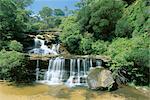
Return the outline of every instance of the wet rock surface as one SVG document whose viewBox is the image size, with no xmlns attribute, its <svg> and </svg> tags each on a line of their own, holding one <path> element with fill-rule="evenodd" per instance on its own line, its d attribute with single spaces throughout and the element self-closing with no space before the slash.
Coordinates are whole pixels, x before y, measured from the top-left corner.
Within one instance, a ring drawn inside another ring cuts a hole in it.
<svg viewBox="0 0 150 100">
<path fill-rule="evenodd" d="M 89 73 L 87 78 L 87 82 L 90 89 L 98 89 L 102 87 L 103 88 L 109 87 L 109 86 L 113 85 L 114 81 L 115 82 L 112 76 L 111 71 L 108 70 L 102 67 L 95 67 L 97 68 L 92 68 Z"/>
</svg>

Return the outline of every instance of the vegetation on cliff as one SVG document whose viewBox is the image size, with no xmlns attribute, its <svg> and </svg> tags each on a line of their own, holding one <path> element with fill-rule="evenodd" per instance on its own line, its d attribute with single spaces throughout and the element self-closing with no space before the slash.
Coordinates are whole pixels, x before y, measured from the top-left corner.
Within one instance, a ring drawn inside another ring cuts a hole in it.
<svg viewBox="0 0 150 100">
<path fill-rule="evenodd" d="M 144 0 L 133 0 L 132 2 L 127 0 L 91 0 L 93 1 L 88 0 L 84 0 L 79 3 L 80 8 L 75 15 L 67 17 L 64 22 L 60 25 L 63 31 L 60 37 L 62 41 L 66 46 L 70 52 L 77 54 L 98 54 L 110 56 L 112 58 L 112 62 L 109 65 L 110 69 L 114 72 L 114 77 L 119 78 L 118 80 L 122 82 L 132 82 L 137 85 L 149 85 L 149 47 L 150 43 L 149 34 L 149 30 L 150 26 L 149 21 L 150 21 L 148 7 L 149 9 L 148 1 Z M 73 21 L 69 19 L 74 18 Z M 71 31 L 75 29 L 77 31 Z M 70 40 L 69 37 L 73 37 Z"/>
</svg>

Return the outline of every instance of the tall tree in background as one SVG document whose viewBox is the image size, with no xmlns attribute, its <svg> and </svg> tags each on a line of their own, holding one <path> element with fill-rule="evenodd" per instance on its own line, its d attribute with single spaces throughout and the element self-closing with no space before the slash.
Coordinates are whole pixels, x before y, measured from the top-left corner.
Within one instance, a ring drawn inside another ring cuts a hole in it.
<svg viewBox="0 0 150 100">
<path fill-rule="evenodd" d="M 42 23 L 44 23 L 43 25 L 45 26 L 42 29 L 48 29 L 49 27 L 53 27 L 54 25 L 53 25 L 53 21 L 52 20 L 53 20 L 53 17 L 52 18 L 53 10 L 50 8 L 49 7 L 43 7 L 41 11 L 39 11 L 39 14 L 42 19 Z M 44 24 L 45 24 L 45 25 Z"/>
<path fill-rule="evenodd" d="M 54 9 L 54 16 L 65 16 L 65 13 L 60 9 Z"/>
<path fill-rule="evenodd" d="M 65 15 L 66 16 L 68 16 L 69 12 L 68 7 L 66 5 L 64 9 Z"/>
<path fill-rule="evenodd" d="M 19 6 L 17 7 L 22 7 L 20 8 L 25 9 L 25 7 L 26 7 L 33 3 L 34 0 L 11 0 L 13 1 Z"/>
<path fill-rule="evenodd" d="M 41 11 L 39 11 L 40 16 L 44 19 L 52 15 L 53 11 L 51 8 L 47 7 L 43 7 Z"/>
</svg>

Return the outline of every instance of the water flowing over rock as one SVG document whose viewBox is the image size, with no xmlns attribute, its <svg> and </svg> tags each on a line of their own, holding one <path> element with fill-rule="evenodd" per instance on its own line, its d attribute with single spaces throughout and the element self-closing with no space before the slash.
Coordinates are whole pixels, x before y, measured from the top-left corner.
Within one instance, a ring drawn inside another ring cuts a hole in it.
<svg viewBox="0 0 150 100">
<path fill-rule="evenodd" d="M 45 40 L 40 39 L 37 37 L 36 36 L 34 40 L 35 46 L 34 45 L 35 48 L 29 51 L 29 53 L 40 54 L 50 54 L 57 55 L 59 53 L 59 49 L 60 45 L 58 44 L 52 44 L 52 48 L 48 48 L 47 44 L 46 46 L 45 44 Z"/>
<path fill-rule="evenodd" d="M 94 66 L 101 66 L 102 64 L 102 60 L 98 60 L 86 57 L 87 58 L 79 58 L 81 57 L 66 59 L 62 57 L 58 57 L 54 58 L 49 58 L 49 62 L 48 67 L 47 69 L 41 69 L 40 62 L 39 58 L 37 61 L 36 70 L 36 81 L 41 83 L 45 83 L 51 85 L 65 84 L 70 87 L 79 86 L 88 86 L 87 81 L 87 77 L 89 73 L 89 69 L 93 67 Z M 52 48 L 48 48 L 47 44 L 46 46 L 45 44 L 45 40 L 42 40 L 42 37 L 36 36 L 34 40 L 35 44 L 35 48 L 29 51 L 29 53 L 31 53 L 43 55 L 43 54 L 46 55 L 52 54 L 50 55 L 55 55 L 57 56 L 60 52 L 59 47 L 60 49 L 60 44 L 52 44 Z M 92 79 L 89 81 L 93 81 Z M 101 77 L 103 75 L 102 73 Z M 104 86 L 104 84 L 101 85 Z M 94 79 L 96 76 L 93 78 Z M 101 80 L 103 80 L 102 78 Z M 66 65 L 67 64 L 69 65 Z"/>
<path fill-rule="evenodd" d="M 40 75 L 41 71 L 42 71 L 39 60 L 37 60 L 36 71 L 36 81 L 41 83 L 45 83 L 50 85 L 54 85 L 65 84 L 69 87 L 80 86 L 87 86 L 87 78 L 89 71 L 89 70 L 94 64 L 95 66 L 97 65 L 96 61 L 93 60 L 89 58 L 83 59 L 84 58 L 80 58 L 72 59 L 74 58 L 69 59 L 65 59 L 62 57 L 58 57 L 56 58 L 52 58 L 49 60 L 48 69 L 42 72 L 44 73 L 43 76 Z"/>
<path fill-rule="evenodd" d="M 57 59 L 50 59 L 49 62 L 48 71 L 45 73 L 44 78 L 45 82 L 49 84 L 58 84 L 62 82 L 63 80 L 64 68 L 64 64 L 65 60 L 60 58 L 55 58 Z"/>
<path fill-rule="evenodd" d="M 107 87 L 111 86 L 114 82 L 114 80 L 112 76 L 111 71 L 108 70 L 101 67 L 102 68 L 98 67 L 100 68 L 95 68 L 91 69 L 88 75 L 87 80 L 87 81 L 89 88 L 94 89 L 98 89 L 102 87 L 106 88 Z"/>
</svg>

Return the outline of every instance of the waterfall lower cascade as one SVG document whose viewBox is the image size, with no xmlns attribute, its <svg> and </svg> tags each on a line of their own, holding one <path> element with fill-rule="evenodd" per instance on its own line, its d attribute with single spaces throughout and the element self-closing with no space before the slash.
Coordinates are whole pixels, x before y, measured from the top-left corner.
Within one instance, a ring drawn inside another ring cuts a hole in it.
<svg viewBox="0 0 150 100">
<path fill-rule="evenodd" d="M 81 58 L 71 59 L 65 59 L 62 57 L 59 57 L 55 58 L 51 58 L 49 61 L 48 68 L 44 73 L 44 74 L 40 80 L 39 75 L 40 77 L 39 73 L 40 69 L 39 71 L 39 62 L 37 59 L 37 63 L 36 67 L 37 65 L 36 76 L 36 81 L 41 83 L 45 83 L 51 85 L 55 85 L 64 84 L 68 86 L 68 87 L 81 86 L 87 86 L 87 77 L 89 70 L 93 65 L 93 63 L 94 63 L 92 59 L 84 58 L 86 59 Z M 100 63 L 95 62 L 96 66 L 100 64 Z"/>
<path fill-rule="evenodd" d="M 45 45 L 45 40 L 40 39 L 39 40 L 36 36 L 34 40 L 35 48 L 29 51 L 29 53 L 40 54 L 50 54 L 57 55 L 59 52 L 59 46 L 61 45 L 57 44 L 52 44 L 52 48 L 51 49 L 47 47 L 49 46 Z"/>
<path fill-rule="evenodd" d="M 86 80 L 88 72 L 90 67 L 93 67 L 89 65 L 89 61 L 85 59 L 80 60 L 82 59 L 70 59 L 70 73 L 69 78 L 66 83 L 68 85 L 66 86 L 72 87 L 78 85 L 86 86 L 87 84 Z M 76 67 L 77 64 L 77 69 L 75 69 Z"/>
<path fill-rule="evenodd" d="M 42 82 L 44 82 L 51 85 L 52 84 L 53 85 L 62 83 L 63 79 L 64 69 L 64 64 L 65 60 L 60 58 L 55 58 L 57 59 L 51 59 L 49 60 L 48 71 L 47 70 L 44 76 L 44 81 Z"/>
</svg>

